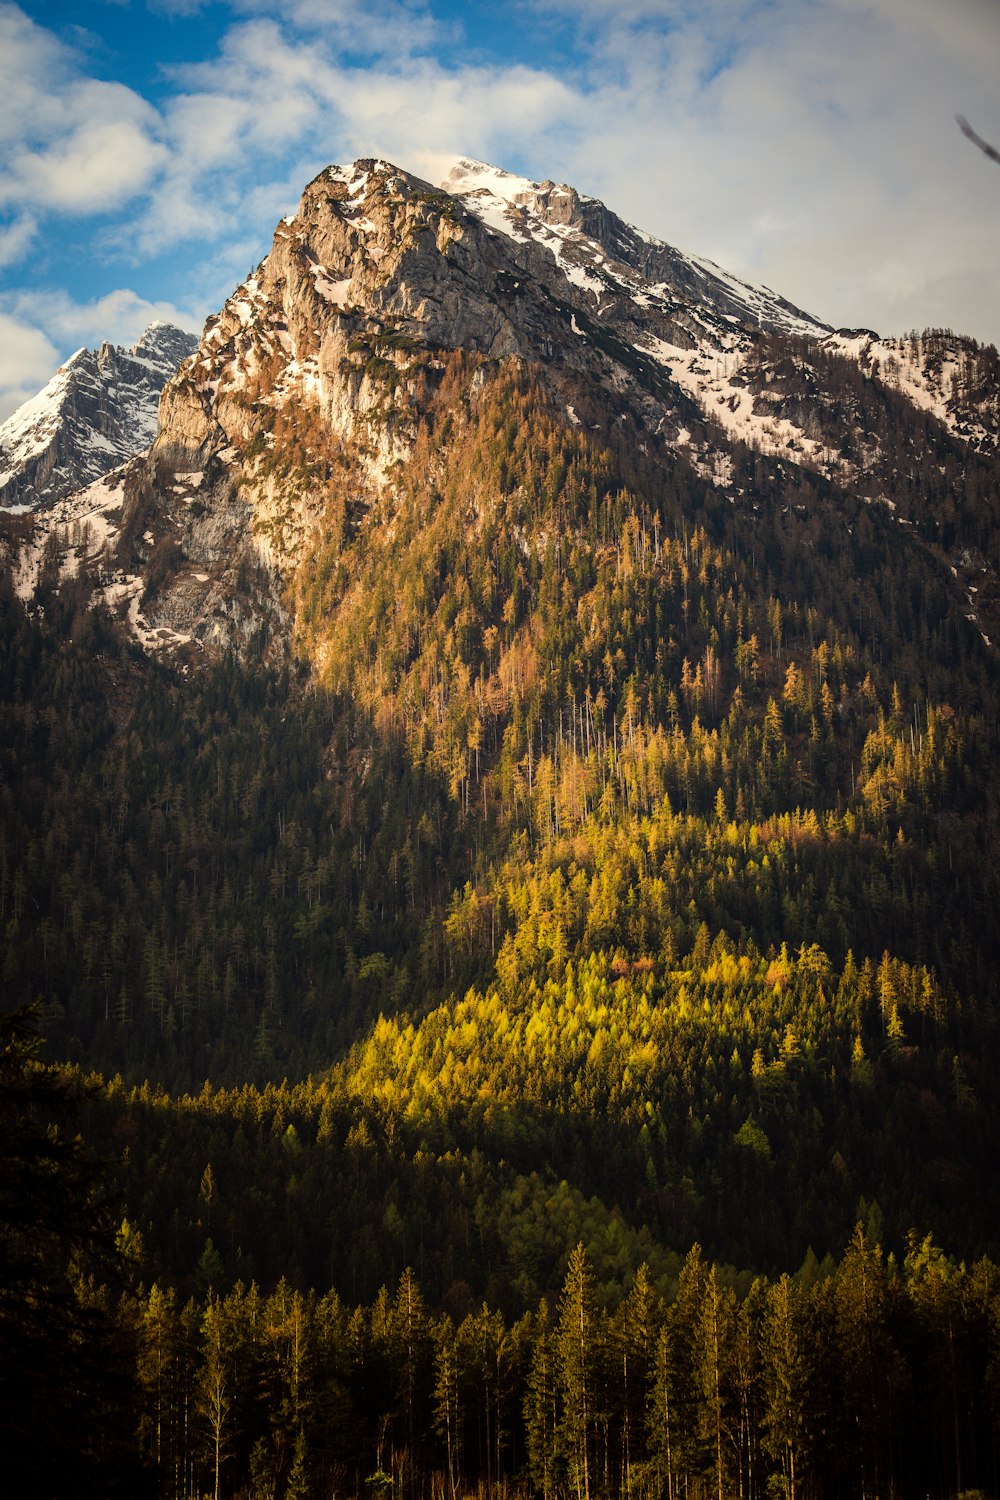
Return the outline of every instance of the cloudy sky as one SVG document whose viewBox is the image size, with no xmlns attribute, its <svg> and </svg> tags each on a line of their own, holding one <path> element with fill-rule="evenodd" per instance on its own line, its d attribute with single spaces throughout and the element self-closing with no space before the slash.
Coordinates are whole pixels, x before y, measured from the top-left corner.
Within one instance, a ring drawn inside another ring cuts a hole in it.
<svg viewBox="0 0 1000 1500">
<path fill-rule="evenodd" d="M 195 329 L 268 249 L 272 228 L 323 164 L 377 154 L 437 181 L 455 154 L 473 155 L 539 179 L 554 177 L 596 195 L 640 227 L 775 289 L 828 322 L 893 332 L 942 325 L 1000 342 L 1000 168 L 959 131 L 956 114 L 1000 147 L 1000 0 L 426 0 L 0 0 L 0 418 L 36 390 L 74 348 L 106 339 L 129 343 L 155 315 Z"/>
</svg>

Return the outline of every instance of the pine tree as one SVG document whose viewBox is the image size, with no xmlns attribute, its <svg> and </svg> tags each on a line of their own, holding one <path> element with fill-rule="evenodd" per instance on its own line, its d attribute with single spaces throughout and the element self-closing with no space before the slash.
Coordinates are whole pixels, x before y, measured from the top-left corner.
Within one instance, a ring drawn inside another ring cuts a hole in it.
<svg viewBox="0 0 1000 1500">
<path fill-rule="evenodd" d="M 556 1477 L 558 1419 L 557 1390 L 557 1362 L 548 1304 L 543 1298 L 536 1315 L 534 1329 L 534 1348 L 526 1385 L 524 1401 L 524 1416 L 529 1466 L 533 1490 L 545 1500 L 549 1500 L 555 1491 Z"/>
<path fill-rule="evenodd" d="M 596 1316 L 596 1283 L 581 1242 L 571 1254 L 560 1300 L 558 1321 L 555 1331 L 558 1388 L 560 1397 L 559 1443 L 566 1465 L 569 1484 L 579 1500 L 590 1500 L 591 1472 L 591 1429 L 593 1417 Z"/>
<path fill-rule="evenodd" d="M 790 1500 L 795 1500 L 797 1486 L 804 1482 L 809 1454 L 809 1425 L 808 1342 L 802 1296 L 796 1284 L 785 1274 L 770 1290 L 763 1331 L 764 1445 L 769 1455 L 780 1464 Z"/>
<path fill-rule="evenodd" d="M 209 1293 L 202 1322 L 202 1356 L 195 1402 L 197 1412 L 202 1421 L 207 1441 L 208 1466 L 212 1479 L 214 1500 L 219 1500 L 222 1466 L 230 1451 L 233 1437 L 231 1419 L 234 1377 L 232 1327 L 227 1309 L 221 1297 Z"/>
<path fill-rule="evenodd" d="M 458 1477 L 461 1470 L 461 1419 L 457 1341 L 452 1320 L 446 1315 L 433 1327 L 435 1350 L 434 1417 L 434 1425 L 439 1437 L 444 1442 L 449 1495 L 455 1500 Z"/>
<path fill-rule="evenodd" d="M 710 1458 L 718 1500 L 723 1500 L 729 1454 L 736 1445 L 733 1439 L 733 1415 L 731 1407 L 731 1369 L 735 1323 L 735 1296 L 732 1291 L 719 1286 L 716 1268 L 712 1265 L 705 1279 L 698 1342 L 699 1383 L 701 1399 L 701 1421 L 704 1447 Z"/>
<path fill-rule="evenodd" d="M 638 1269 L 632 1286 L 619 1311 L 621 1368 L 622 1435 L 622 1482 L 625 1495 L 631 1495 L 633 1487 L 633 1470 L 641 1469 L 645 1449 L 645 1404 L 653 1370 L 658 1326 L 662 1311 L 650 1280 L 647 1266 L 644 1262 Z"/>
</svg>

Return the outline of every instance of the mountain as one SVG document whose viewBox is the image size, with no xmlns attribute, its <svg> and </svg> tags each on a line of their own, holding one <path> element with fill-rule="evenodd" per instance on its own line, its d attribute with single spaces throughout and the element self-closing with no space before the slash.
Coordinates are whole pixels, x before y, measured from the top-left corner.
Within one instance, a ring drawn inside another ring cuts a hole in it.
<svg viewBox="0 0 1000 1500">
<path fill-rule="evenodd" d="M 813 337 L 829 334 L 832 329 L 766 289 L 745 283 L 704 258 L 689 256 L 626 223 L 599 201 L 563 184 L 531 182 L 481 162 L 460 158 L 442 181 L 441 188 L 456 197 L 487 226 L 509 239 L 525 265 L 544 277 L 552 260 L 559 276 L 590 295 L 591 304 L 601 317 L 613 316 L 628 302 L 633 319 L 650 310 L 662 316 L 674 312 L 680 325 L 689 324 L 692 337 L 717 341 L 720 347 L 728 346 L 740 326 Z"/>
<path fill-rule="evenodd" d="M 118 1312 L 146 1396 L 134 1424 L 164 1494 L 182 1473 L 218 1493 L 416 1492 L 430 1473 L 457 1494 L 498 1482 L 553 1495 L 596 1494 L 785 1492 L 795 1465 L 802 1493 L 950 1494 L 994 1482 L 1000 1109 L 1000 515 L 997 352 L 953 333 L 840 330 L 630 227 L 594 199 L 462 159 L 439 188 L 374 159 L 322 171 L 164 389 L 151 448 L 42 511 L 0 517 L 0 961 L 6 1004 L 38 1003 L 51 1055 L 96 1083 L 81 1102 L 80 1132 L 114 1167 L 132 1290 L 86 1298 Z"/>
<path fill-rule="evenodd" d="M 4 545 L 17 606 L 82 640 L 120 624 L 165 670 L 213 674 L 235 659 L 243 672 L 298 676 L 335 700 L 346 743 L 326 768 L 348 826 L 363 804 L 381 854 L 347 899 L 390 911 L 379 952 L 404 954 L 420 922 L 470 879 L 487 907 L 516 837 L 542 844 L 621 810 L 605 764 L 641 744 L 642 790 L 627 791 L 627 808 L 656 807 L 652 786 L 696 817 L 721 810 L 754 824 L 811 808 L 816 816 L 889 817 L 923 849 L 925 728 L 932 706 L 966 754 L 992 755 L 992 732 L 975 739 L 994 711 L 1000 622 L 996 352 L 939 331 L 887 342 L 868 332 L 835 331 L 779 298 L 644 235 L 569 187 L 531 183 L 463 158 L 440 189 L 374 159 L 322 171 L 275 233 L 270 254 L 229 299 L 161 393 L 159 431 L 149 450 L 40 512 L 8 521 Z M 834 920 L 844 875 L 827 869 L 800 917 L 792 881 L 781 920 L 709 903 L 692 873 L 680 946 L 699 929 L 755 932 L 760 945 L 818 935 L 836 957 L 892 939 L 911 963 L 928 957 L 968 988 L 993 953 L 987 929 L 970 932 L 966 952 L 909 907 L 936 899 L 936 833 L 892 925 L 862 911 Z M 377 819 L 374 764 L 416 775 L 437 809 L 432 843 L 390 799 Z M 488 954 L 478 926 L 461 973 L 486 984 L 507 928 L 494 911 Z M 971 866 L 992 834 L 986 823 L 967 828 Z M 944 906 L 964 928 L 970 911 L 949 891 Z M 396 856 L 406 846 L 412 870 L 405 900 Z M 129 669 L 111 695 L 127 720 Z M 394 865 L 395 899 L 386 904 L 382 856 Z"/>
<path fill-rule="evenodd" d="M 973 446 L 996 452 L 1000 428 L 998 423 L 996 351 L 942 330 L 917 337 L 881 339 L 869 330 L 835 330 L 765 288 L 745 283 L 703 257 L 687 255 L 622 221 L 602 203 L 564 184 L 534 183 L 485 164 L 462 158 L 452 168 L 441 184 L 487 225 L 508 238 L 522 263 L 544 277 L 547 271 L 589 293 L 589 306 L 602 319 L 630 318 L 630 341 L 652 350 L 684 387 L 716 413 L 730 430 L 768 445 L 766 424 L 753 419 L 763 415 L 741 400 L 740 366 L 753 346 L 753 331 L 804 338 L 881 373 L 919 407 L 936 415 Z M 658 339 L 647 315 L 676 316 L 666 339 Z M 705 358 L 714 358 L 714 369 L 703 369 Z M 802 442 L 802 432 L 791 434 L 796 445 Z"/>
<path fill-rule="evenodd" d="M 972 466 L 958 513 L 978 508 L 1000 432 L 997 352 L 943 331 L 886 340 L 866 331 L 835 331 L 775 295 L 656 241 L 569 187 L 535 183 L 462 158 L 438 190 L 381 161 L 327 169 L 308 187 L 296 213 L 279 225 L 270 255 L 207 325 L 194 358 L 166 386 L 161 411 L 162 428 L 148 461 L 40 519 L 33 559 L 22 562 L 21 591 L 31 588 L 47 533 L 89 527 L 89 563 L 106 574 L 104 598 L 145 597 L 133 628 L 158 649 L 239 650 L 288 633 L 284 593 L 322 524 L 332 475 L 349 465 L 358 516 L 390 491 L 395 467 L 408 461 L 421 410 L 414 379 L 434 379 L 434 358 L 453 349 L 485 361 L 479 380 L 517 360 L 538 369 L 570 425 L 580 421 L 568 391 L 584 386 L 732 498 L 733 453 L 746 447 L 864 496 L 937 545 L 989 639 L 999 632 L 995 560 L 981 544 L 981 525 L 956 521 L 954 501 L 919 509 L 896 493 L 907 444 L 939 447 L 945 471 Z M 284 429 L 292 426 L 313 451 L 312 464 L 288 463 Z M 146 520 L 129 548 L 120 545 L 120 532 L 141 505 Z M 104 471 L 111 455 L 102 433 L 93 435 L 94 467 Z M 141 581 L 157 547 L 156 588 Z"/>
<path fill-rule="evenodd" d="M 16 410 L 0 427 L 0 507 L 45 507 L 148 448 L 156 434 L 159 392 L 197 343 L 193 336 L 169 324 L 154 321 L 128 350 L 105 342 L 98 351 L 80 349 L 60 368 L 41 392 Z"/>
</svg>

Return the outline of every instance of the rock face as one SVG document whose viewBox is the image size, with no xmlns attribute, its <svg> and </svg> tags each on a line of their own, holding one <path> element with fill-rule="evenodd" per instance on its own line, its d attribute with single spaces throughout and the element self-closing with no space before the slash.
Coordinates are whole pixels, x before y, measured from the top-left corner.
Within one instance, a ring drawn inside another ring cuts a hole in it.
<svg viewBox="0 0 1000 1500">
<path fill-rule="evenodd" d="M 147 455 L 53 510 L 43 523 L 50 558 L 59 538 L 78 533 L 87 540 L 64 549 L 64 569 L 86 568 L 104 601 L 126 608 L 144 646 L 201 652 L 287 650 L 296 640 L 296 579 L 333 526 L 349 538 L 378 513 L 391 516 L 400 474 L 414 450 L 429 396 L 442 385 L 454 350 L 472 361 L 453 400 L 463 410 L 503 366 L 530 366 L 561 422 L 580 428 L 579 410 L 631 427 L 637 449 L 717 490 L 720 502 L 758 504 L 731 480 L 748 451 L 819 476 L 831 495 L 844 486 L 910 527 L 928 519 L 896 507 L 900 478 L 916 450 L 941 444 L 941 469 L 996 450 L 1000 402 L 996 352 L 959 339 L 884 341 L 868 331 L 836 331 L 765 288 L 753 287 L 628 225 L 602 204 L 554 182 L 535 183 L 462 158 L 439 188 L 375 159 L 327 169 L 306 187 L 296 212 L 277 226 L 270 254 L 207 323 L 196 350 L 169 379 L 160 397 L 159 430 Z M 45 409 L 33 424 L 18 412 L 35 497 L 48 502 L 69 469 L 66 433 L 82 431 L 92 477 L 115 463 L 119 411 L 139 412 L 139 396 L 113 400 L 107 392 L 151 386 L 188 348 L 184 334 L 159 330 L 155 360 L 146 336 L 134 350 L 75 356 L 60 374 L 60 435 L 47 439 Z M 19 564 L 18 589 L 29 599 L 43 549 L 39 531 Z M 26 458 L 2 491 L 9 504 L 30 491 Z M 926 536 L 953 552 L 962 536 L 927 525 Z"/>
<path fill-rule="evenodd" d="M 14 412 L 0 428 L 0 505 L 8 507 L 46 507 L 148 448 L 156 434 L 158 399 L 163 385 L 197 346 L 197 338 L 171 325 L 153 322 L 129 350 L 105 342 L 98 351 L 81 349 L 60 368 L 41 392 Z"/>
</svg>

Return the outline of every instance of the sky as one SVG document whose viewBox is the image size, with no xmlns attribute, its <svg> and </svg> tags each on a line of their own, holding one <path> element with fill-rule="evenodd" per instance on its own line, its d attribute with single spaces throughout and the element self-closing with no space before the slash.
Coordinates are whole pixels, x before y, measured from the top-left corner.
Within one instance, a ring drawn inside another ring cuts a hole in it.
<svg viewBox="0 0 1000 1500">
<path fill-rule="evenodd" d="M 893 333 L 939 325 L 1000 343 L 1000 168 L 955 123 L 963 115 L 982 139 L 1000 148 L 1000 0 L 510 0 L 40 0 L 0 1 L 0 420 L 40 387 L 76 347 L 132 342 L 154 317 L 196 330 L 268 250 L 276 221 L 293 210 L 303 187 L 324 165 L 379 155 L 436 183 L 457 155 L 471 156 L 535 178 L 566 182 L 597 197 L 639 228 L 772 288 L 827 323 Z"/>
</svg>

